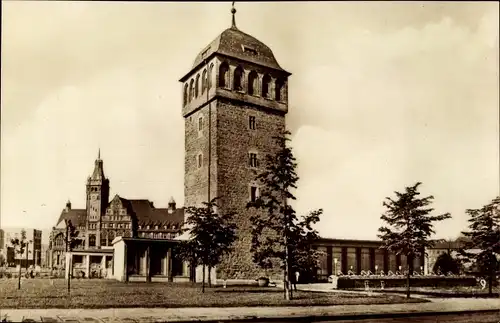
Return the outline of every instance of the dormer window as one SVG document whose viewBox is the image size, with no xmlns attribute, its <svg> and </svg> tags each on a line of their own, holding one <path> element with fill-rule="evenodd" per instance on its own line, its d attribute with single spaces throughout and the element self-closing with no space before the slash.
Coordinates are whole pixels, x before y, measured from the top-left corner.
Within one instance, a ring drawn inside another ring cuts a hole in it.
<svg viewBox="0 0 500 323">
<path fill-rule="evenodd" d="M 158 225 L 156 225 L 155 228 L 155 230 L 158 230 Z"/>
<path fill-rule="evenodd" d="M 147 229 L 148 229 L 149 231 L 150 227 L 148 224 L 146 228 Z"/>
<path fill-rule="evenodd" d="M 252 54 L 253 55 L 257 55 L 257 50 L 251 47 L 244 45 L 242 45 L 244 53 Z"/>
<path fill-rule="evenodd" d="M 207 55 L 209 50 L 210 50 L 210 47 L 209 47 L 203 51 L 201 55 L 201 56 L 203 59 L 206 58 Z"/>
</svg>

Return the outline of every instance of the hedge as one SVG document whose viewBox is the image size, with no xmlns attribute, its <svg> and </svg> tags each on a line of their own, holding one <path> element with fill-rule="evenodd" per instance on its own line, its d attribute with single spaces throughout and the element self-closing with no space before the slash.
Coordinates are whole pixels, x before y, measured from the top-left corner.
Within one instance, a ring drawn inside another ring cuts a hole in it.
<svg viewBox="0 0 500 323">
<path fill-rule="evenodd" d="M 368 282 L 370 288 L 380 288 L 383 281 L 384 287 L 405 287 L 407 284 L 407 278 L 403 276 L 342 276 L 338 277 L 337 286 L 338 289 L 365 288 L 365 282 Z M 472 276 L 456 276 L 452 277 L 448 276 L 412 276 L 410 280 L 410 286 L 415 287 L 440 287 L 463 286 L 476 286 L 477 284 L 476 278 Z"/>
</svg>

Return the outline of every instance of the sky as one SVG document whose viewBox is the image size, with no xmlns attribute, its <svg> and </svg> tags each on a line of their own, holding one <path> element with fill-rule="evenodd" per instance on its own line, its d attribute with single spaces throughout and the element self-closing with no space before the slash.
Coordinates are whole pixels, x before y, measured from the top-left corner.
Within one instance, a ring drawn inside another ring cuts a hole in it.
<svg viewBox="0 0 500 323">
<path fill-rule="evenodd" d="M 236 2 L 236 22 L 239 29 L 259 39 L 271 48 L 280 65 L 293 74 L 289 80 L 289 113 L 287 117 L 300 178 L 295 207 L 300 214 L 319 208 L 325 210 L 318 228 L 322 237 L 374 239 L 380 226 L 384 199 L 420 180 L 422 195 L 434 195 L 435 214 L 450 212 L 453 218 L 436 225 L 436 236 L 443 238 L 456 237 L 467 224 L 466 209 L 480 207 L 499 195 L 499 2 L 378 2 Z M 100 148 L 106 175 L 110 180 L 111 197 L 117 194 L 126 198 L 149 198 L 158 207 L 165 207 L 171 195 L 183 206 L 184 125 L 181 113 L 181 85 L 178 81 L 191 67 L 196 55 L 231 23 L 231 3 L 82 2 L 2 1 L 1 140 L 1 226 L 51 229 L 69 198 L 75 208 L 85 208 L 85 184 Z"/>
</svg>

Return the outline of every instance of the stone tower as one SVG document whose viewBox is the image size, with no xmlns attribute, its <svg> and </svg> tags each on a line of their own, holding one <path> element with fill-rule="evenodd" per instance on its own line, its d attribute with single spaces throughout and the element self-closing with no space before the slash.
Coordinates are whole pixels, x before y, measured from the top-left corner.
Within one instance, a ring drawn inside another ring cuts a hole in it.
<svg viewBox="0 0 500 323">
<path fill-rule="evenodd" d="M 100 157 L 100 151 L 99 149 L 98 157 L 95 161 L 94 171 L 91 176 L 87 178 L 86 193 L 87 198 L 86 205 L 87 216 L 86 227 L 85 248 L 99 248 L 101 244 L 100 230 L 101 222 L 101 217 L 105 211 L 109 198 L 109 180 L 105 178 L 103 167 L 103 162 Z"/>
<path fill-rule="evenodd" d="M 270 48 L 255 38 L 237 29 L 235 21 L 236 9 L 232 8 L 232 26 L 224 31 L 207 46 L 201 52 L 196 58 L 190 71 L 182 78 L 183 102 L 182 114 L 185 120 L 185 206 L 200 206 L 203 202 L 218 196 L 218 213 L 236 212 L 234 220 L 238 225 L 238 239 L 233 253 L 227 257 L 218 269 L 218 277 L 245 279 L 255 279 L 260 272 L 253 263 L 251 251 L 250 214 L 257 211 L 246 209 L 246 204 L 258 195 L 259 189 L 254 181 L 255 177 L 264 166 L 265 156 L 274 152 L 276 148 L 273 137 L 285 129 L 285 116 L 288 111 L 288 78 L 291 74 L 280 67 Z"/>
</svg>

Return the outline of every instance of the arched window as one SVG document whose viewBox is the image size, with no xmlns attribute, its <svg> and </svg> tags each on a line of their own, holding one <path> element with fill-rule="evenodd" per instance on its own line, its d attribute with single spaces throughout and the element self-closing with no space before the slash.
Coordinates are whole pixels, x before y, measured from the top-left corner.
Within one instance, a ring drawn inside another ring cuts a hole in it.
<svg viewBox="0 0 500 323">
<path fill-rule="evenodd" d="M 228 87 L 229 85 L 229 67 L 227 63 L 225 62 L 221 64 L 219 70 L 219 87 Z"/>
<path fill-rule="evenodd" d="M 192 79 L 190 83 L 189 96 L 189 101 L 191 101 L 194 97 L 194 80 Z"/>
<path fill-rule="evenodd" d="M 258 86 L 258 76 L 256 72 L 255 71 L 251 71 L 249 74 L 248 79 L 248 94 L 252 95 L 256 94 Z"/>
<path fill-rule="evenodd" d="M 199 93 L 199 82 L 200 77 L 199 73 L 196 77 L 195 88 L 195 97 L 198 97 Z"/>
<path fill-rule="evenodd" d="M 201 93 L 204 94 L 204 93 L 207 88 L 207 81 L 208 83 L 207 76 L 207 70 L 205 69 L 202 74 L 202 89 Z"/>
<path fill-rule="evenodd" d="M 270 94 L 271 78 L 267 73 L 266 75 L 264 75 L 262 83 L 262 97 L 266 98 L 270 98 Z"/>
<path fill-rule="evenodd" d="M 275 97 L 276 101 L 284 101 L 285 99 L 285 94 L 284 89 L 285 91 L 284 80 L 280 78 L 276 80 L 275 89 Z"/>
<path fill-rule="evenodd" d="M 210 66 L 210 68 L 208 72 L 208 88 L 209 90 L 212 86 L 214 74 L 214 65 L 213 62 Z"/>
<path fill-rule="evenodd" d="M 183 98 L 183 105 L 185 106 L 188 102 L 188 84 L 186 83 L 184 87 Z"/>
<path fill-rule="evenodd" d="M 242 91 L 243 89 L 243 70 L 242 68 L 238 66 L 235 70 L 234 73 L 233 85 L 233 89 L 237 91 Z"/>
</svg>

